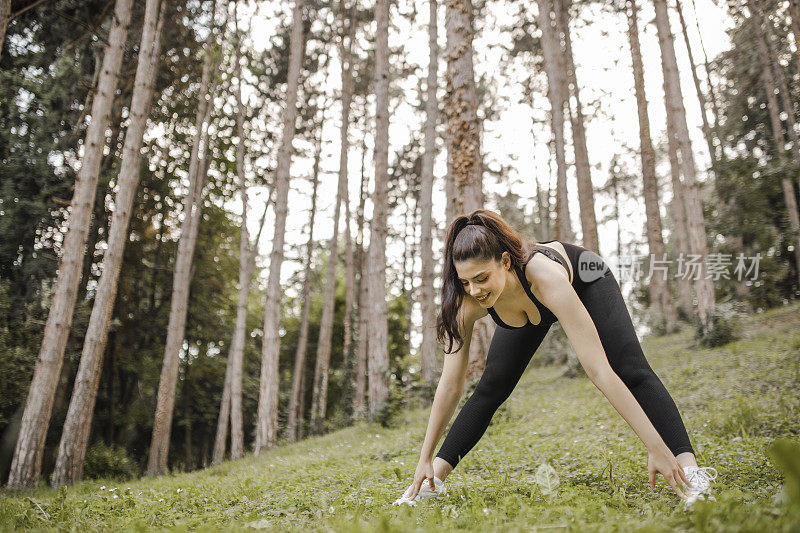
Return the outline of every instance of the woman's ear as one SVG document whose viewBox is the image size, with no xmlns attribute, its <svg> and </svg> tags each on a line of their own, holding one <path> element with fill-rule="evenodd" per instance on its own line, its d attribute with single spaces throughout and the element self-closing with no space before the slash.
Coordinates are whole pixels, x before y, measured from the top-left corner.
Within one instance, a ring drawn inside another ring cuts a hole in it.
<svg viewBox="0 0 800 533">
<path fill-rule="evenodd" d="M 504 269 L 506 270 L 510 270 L 511 265 L 511 261 L 510 254 L 506 251 L 502 253 L 501 259 L 501 263 Z"/>
</svg>

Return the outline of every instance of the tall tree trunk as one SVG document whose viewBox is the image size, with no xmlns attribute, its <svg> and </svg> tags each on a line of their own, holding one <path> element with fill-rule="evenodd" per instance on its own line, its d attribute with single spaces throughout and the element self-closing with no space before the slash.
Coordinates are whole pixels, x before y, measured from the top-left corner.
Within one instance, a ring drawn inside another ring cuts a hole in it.
<svg viewBox="0 0 800 533">
<path fill-rule="evenodd" d="M 557 168 L 556 211 L 556 240 L 570 242 L 573 238 L 568 202 L 564 126 L 564 106 L 566 102 L 566 95 L 562 93 L 567 81 L 563 78 L 565 69 L 561 59 L 561 48 L 552 19 L 552 3 L 548 0 L 537 0 L 538 10 L 538 24 L 542 33 L 541 42 L 544 58 L 544 64 L 548 82 L 548 97 L 551 107 L 550 120 L 555 149 Z"/>
<path fill-rule="evenodd" d="M 662 225 L 659 207 L 660 201 L 655 166 L 655 154 L 651 139 L 649 118 L 647 108 L 648 104 L 645 91 L 643 66 L 638 33 L 638 10 L 635 0 L 628 0 L 628 17 L 629 23 L 628 34 L 631 53 L 638 114 L 641 151 L 643 186 L 646 212 L 646 225 L 650 256 L 660 260 L 666 259 L 665 250 L 662 233 Z M 674 333 L 677 329 L 677 313 L 673 303 L 668 275 L 651 273 L 650 284 L 650 306 L 660 310 L 664 318 L 665 333 Z"/>
<path fill-rule="evenodd" d="M 364 212 L 367 193 L 367 178 L 365 170 L 366 134 L 362 140 L 361 155 L 361 177 L 359 193 L 359 205 L 357 211 L 357 230 L 356 269 L 358 276 L 356 288 L 358 301 L 357 305 L 358 311 L 358 327 L 354 381 L 354 388 L 352 404 L 353 416 L 357 419 L 362 417 L 367 413 L 366 400 L 368 328 L 367 320 L 369 300 L 367 292 L 368 280 L 365 275 L 366 260 L 364 246 Z M 367 120 L 365 115 L 365 130 L 367 127 Z"/>
<path fill-rule="evenodd" d="M 797 160 L 800 161 L 800 139 L 797 132 L 795 116 L 796 116 L 791 97 L 791 93 L 788 86 L 784 70 L 779 61 L 779 56 L 775 46 L 772 28 L 772 24 L 769 17 L 763 17 L 759 11 L 754 11 L 754 17 L 760 27 L 763 27 L 764 31 L 761 39 L 766 42 L 769 59 L 769 63 L 774 73 L 774 78 L 777 83 L 778 92 L 783 110 L 786 115 L 786 129 L 792 144 L 792 150 Z M 751 10 L 759 10 L 758 4 L 753 0 L 748 0 L 751 6 Z M 761 19 L 763 19 L 763 26 L 761 25 Z"/>
<path fill-rule="evenodd" d="M 473 66 L 473 46 L 472 5 L 470 0 L 446 0 L 446 28 L 447 40 L 445 54 L 447 59 L 445 109 L 447 123 L 446 130 L 446 139 L 448 150 L 448 180 L 451 184 L 447 201 L 453 216 L 464 215 L 483 207 L 483 200 L 479 127 L 477 113 L 477 94 Z M 473 379 L 481 375 L 485 367 L 485 359 L 494 325 L 489 316 L 476 322 L 470 347 L 467 378 Z"/>
<path fill-rule="evenodd" d="M 389 51 L 388 44 L 389 0 L 375 0 L 375 18 L 377 26 L 375 50 L 375 87 L 376 103 L 375 144 L 375 187 L 373 195 L 373 208 L 368 255 L 369 310 L 368 317 L 369 353 L 369 380 L 369 413 L 372 418 L 383 406 L 388 398 L 389 376 L 388 334 L 386 294 L 386 258 L 385 251 L 387 231 L 388 203 L 388 140 L 389 118 Z"/>
<path fill-rule="evenodd" d="M 262 355 L 255 445 L 254 450 L 256 454 L 275 445 L 277 438 L 278 378 L 278 361 L 280 346 L 279 332 L 281 312 L 281 299 L 280 272 L 283 261 L 291 160 L 291 146 L 295 133 L 298 85 L 305 44 L 303 36 L 303 11 L 306 0 L 296 0 L 293 12 L 293 16 L 287 84 L 286 103 L 282 116 L 283 124 L 282 138 L 277 160 L 276 179 L 275 223 L 265 306 L 262 345 Z"/>
<path fill-rule="evenodd" d="M 60 442 L 52 483 L 54 487 L 75 482 L 81 478 L 101 371 L 110 322 L 118 287 L 118 280 L 128 236 L 129 224 L 140 176 L 143 137 L 152 100 L 154 83 L 160 54 L 160 44 L 167 1 L 162 1 L 159 14 L 159 0 L 148 0 L 145 11 L 136 76 L 130 114 L 130 124 L 127 130 L 118 180 L 118 190 L 114 203 L 115 207 L 105 254 L 100 268 L 102 272 L 95 297 L 71 400 Z"/>
<path fill-rule="evenodd" d="M 189 186 L 183 203 L 184 215 L 174 269 L 170 313 L 161 374 L 158 388 L 156 408 L 146 475 L 157 475 L 166 472 L 179 362 L 179 355 L 184 339 L 185 327 L 194 249 L 202 211 L 202 191 L 205 179 L 206 163 L 205 151 L 207 147 L 209 121 L 217 80 L 215 72 L 218 61 L 212 66 L 214 53 L 216 1 L 212 5 L 212 25 L 205 43 L 205 56 L 196 117 L 196 129 L 189 166 Z"/>
<path fill-rule="evenodd" d="M 301 398 L 303 379 L 305 374 L 308 333 L 310 318 L 310 294 L 312 282 L 313 241 L 316 210 L 317 193 L 319 178 L 319 169 L 322 147 L 322 128 L 324 121 L 324 116 L 320 123 L 316 144 L 312 177 L 312 200 L 309 227 L 309 235 L 306 247 L 306 262 L 305 266 L 300 330 L 295 355 L 292 384 L 290 396 L 285 434 L 288 441 L 293 442 L 299 438 L 298 429 L 303 417 L 303 412 L 301 408 Z"/>
<path fill-rule="evenodd" d="M 3 48 L 7 27 L 9 21 L 11 6 L 11 0 L 0 0 L 0 55 L 2 55 Z"/>
<path fill-rule="evenodd" d="M 435 268 L 432 249 L 433 241 L 432 196 L 434 177 L 433 171 L 436 153 L 436 128 L 438 116 L 438 101 L 437 97 L 438 81 L 438 10 L 437 0 L 429 0 L 429 21 L 428 26 L 429 48 L 429 64 L 425 108 L 426 115 L 425 130 L 425 144 L 422 163 L 421 188 L 421 284 L 422 340 L 420 348 L 421 358 L 421 377 L 424 383 L 432 383 L 438 374 L 436 333 L 435 329 L 436 315 L 434 288 Z"/>
<path fill-rule="evenodd" d="M 355 349 L 356 343 L 352 342 L 356 334 L 357 321 L 356 304 L 358 296 L 356 285 L 355 262 L 355 251 L 350 224 L 352 217 L 349 194 L 344 197 L 345 215 L 344 237 L 345 243 L 345 306 L 344 339 L 343 343 L 344 365 L 346 376 L 346 393 L 343 399 L 346 417 L 350 418 L 352 414 L 351 408 L 352 404 L 352 387 L 356 360 Z"/>
<path fill-rule="evenodd" d="M 192 436 L 191 403 L 190 398 L 192 393 L 191 390 L 190 371 L 191 365 L 187 358 L 184 364 L 185 366 L 183 384 L 183 410 L 184 438 L 185 470 L 192 470 L 194 467 L 193 455 Z"/>
<path fill-rule="evenodd" d="M 571 92 L 575 99 L 575 113 L 570 113 L 573 139 L 582 231 L 583 246 L 588 249 L 599 253 L 599 240 L 597 230 L 597 222 L 594 209 L 595 201 L 593 191 L 584 122 L 584 118 L 574 62 L 569 25 L 569 0 L 554 0 L 557 7 L 556 14 L 556 19 L 559 31 L 563 33 L 564 46 L 563 55 L 566 61 L 566 71 L 569 84 L 572 88 Z M 569 92 L 564 95 L 569 101 Z"/>
<path fill-rule="evenodd" d="M 688 31 L 683 12 L 680 0 L 675 0 L 676 4 L 676 10 L 678 14 L 684 40 L 687 51 L 694 84 L 697 96 L 700 106 L 700 114 L 702 121 L 702 130 L 708 147 L 712 168 L 716 171 L 718 167 L 718 163 L 712 134 L 706 113 L 707 108 L 705 95 L 702 90 L 693 53 L 688 35 Z"/>
<path fill-rule="evenodd" d="M 241 82 L 241 38 L 238 27 L 238 1 L 234 6 L 234 14 L 236 38 L 235 70 L 234 74 L 237 80 L 237 113 L 236 122 L 238 142 L 236 149 L 236 168 L 239 191 L 242 199 L 242 217 L 240 229 L 239 265 L 239 280 L 236 317 L 226 367 L 225 379 L 212 456 L 212 464 L 220 464 L 224 459 L 227 436 L 228 422 L 230 418 L 231 432 L 231 459 L 239 459 L 243 454 L 243 434 L 241 404 L 242 386 L 242 369 L 247 328 L 246 324 L 251 281 L 255 265 L 255 254 L 257 250 L 257 240 L 251 247 L 247 223 L 248 202 L 247 185 L 245 174 L 245 140 L 244 122 L 245 106 L 242 99 Z M 259 232 L 263 226 L 264 217 Z"/>
<path fill-rule="evenodd" d="M 762 71 L 761 75 L 766 95 L 772 133 L 777 158 L 784 171 L 788 170 L 786 152 L 786 144 L 780 117 L 780 110 L 777 99 L 775 78 L 771 68 L 767 41 L 762 24 L 761 15 L 754 0 L 748 0 L 748 6 L 751 12 L 753 28 L 756 33 L 756 43 Z M 781 180 L 792 235 L 789 240 L 794 241 L 794 251 L 799 283 L 800 281 L 800 220 L 794 186 L 794 180 L 784 174 Z"/>
<path fill-rule="evenodd" d="M 24 410 L 8 480 L 8 487 L 31 486 L 40 474 L 43 451 L 54 398 L 74 311 L 86 243 L 97 185 L 99 169 L 106 141 L 105 136 L 115 92 L 131 15 L 132 0 L 117 0 L 112 25 L 105 50 L 97 92 L 92 105 L 92 120 L 87 130 L 84 153 L 76 180 L 67 230 L 63 243 L 63 254 L 59 264 L 57 280 L 39 355 Z"/>
<path fill-rule="evenodd" d="M 350 193 L 344 195 L 344 204 L 345 282 L 344 307 L 344 344 L 341 349 L 344 356 L 344 369 L 348 374 L 348 378 L 352 377 L 353 359 L 353 340 L 355 313 L 355 300 L 357 296 L 355 289 L 355 275 L 352 236 L 350 230 Z M 346 84 L 350 85 L 350 93 L 347 108 L 348 112 L 346 118 L 342 109 L 342 121 L 350 122 L 350 108 L 352 103 L 353 67 L 353 60 L 352 49 L 355 38 L 356 26 L 355 22 L 357 2 L 353 1 L 349 20 L 344 10 L 344 0 L 340 0 L 339 6 L 342 23 L 342 37 L 339 42 L 339 52 L 343 61 L 347 61 L 347 69 L 342 69 L 342 89 Z M 340 161 L 343 156 L 347 162 L 347 152 L 350 148 L 350 143 L 348 138 L 347 149 L 344 154 L 340 154 Z M 348 30 L 348 39 L 346 47 L 344 40 L 344 31 L 346 26 Z M 344 93 L 341 101 L 344 105 Z M 348 19 L 350 24 L 346 25 Z"/>
<path fill-rule="evenodd" d="M 712 326 L 712 315 L 715 304 L 714 286 L 711 279 L 706 279 L 707 271 L 706 259 L 708 254 L 706 240 L 704 217 L 698 191 L 694 158 L 690 140 L 674 48 L 674 41 L 669 25 L 666 0 L 654 0 L 656 24 L 661 52 L 667 108 L 667 113 L 674 117 L 676 139 L 680 157 L 681 171 L 684 181 L 683 185 L 689 241 L 692 253 L 701 257 L 696 278 L 693 283 L 697 297 L 697 308 L 702 334 L 707 336 Z"/>
<path fill-rule="evenodd" d="M 695 0 L 691 0 L 695 21 L 704 61 L 704 68 L 706 75 L 708 86 L 708 94 L 714 120 L 712 129 L 719 145 L 718 160 L 725 161 L 727 157 L 725 151 L 725 145 L 721 136 L 719 128 L 719 120 L 721 116 L 721 112 L 719 108 L 715 90 L 711 77 L 712 68 L 711 68 L 704 44 L 699 20 L 695 3 Z"/>
<path fill-rule="evenodd" d="M 674 226 L 672 236 L 676 252 L 681 257 L 686 257 L 689 251 L 688 229 L 686 223 L 686 214 L 683 187 L 680 177 L 680 167 L 677 142 L 675 135 L 675 119 L 671 114 L 667 114 L 667 146 L 671 183 L 673 194 L 670 206 Z M 687 320 L 692 316 L 693 310 L 691 280 L 684 276 L 678 276 L 677 281 L 677 293 L 678 309 L 680 316 Z"/>
<path fill-rule="evenodd" d="M 338 257 L 339 223 L 342 202 L 347 202 L 348 180 L 347 166 L 348 162 L 350 116 L 354 82 L 352 75 L 352 59 L 350 51 L 354 37 L 355 21 L 351 17 L 347 47 L 344 43 L 345 39 L 344 31 L 341 36 L 339 49 L 343 64 L 342 69 L 342 112 L 340 130 L 340 153 L 337 194 L 334 209 L 333 233 L 330 246 L 330 251 L 317 349 L 310 421 L 311 432 L 318 434 L 322 429 L 322 422 L 326 416 L 328 380 L 335 304 Z M 340 11 L 344 25 L 344 9 L 340 4 Z"/>
<path fill-rule="evenodd" d="M 795 44 L 795 58 L 797 62 L 797 69 L 800 73 L 800 0 L 789 0 L 789 10 L 790 14 L 792 31 L 794 36 Z"/>
</svg>

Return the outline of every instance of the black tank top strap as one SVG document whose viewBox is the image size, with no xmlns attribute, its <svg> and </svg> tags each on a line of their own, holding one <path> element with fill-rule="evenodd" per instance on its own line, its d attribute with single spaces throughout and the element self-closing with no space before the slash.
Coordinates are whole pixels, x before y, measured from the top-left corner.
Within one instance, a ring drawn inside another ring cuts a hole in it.
<svg viewBox="0 0 800 533">
<path fill-rule="evenodd" d="M 571 270 L 566 259 L 564 258 L 562 254 L 548 247 L 542 246 L 538 244 L 533 244 L 534 248 L 523 266 L 523 271 L 527 264 L 532 258 L 535 253 L 539 252 L 551 259 L 561 264 L 566 270 L 568 276 L 570 276 Z"/>
</svg>

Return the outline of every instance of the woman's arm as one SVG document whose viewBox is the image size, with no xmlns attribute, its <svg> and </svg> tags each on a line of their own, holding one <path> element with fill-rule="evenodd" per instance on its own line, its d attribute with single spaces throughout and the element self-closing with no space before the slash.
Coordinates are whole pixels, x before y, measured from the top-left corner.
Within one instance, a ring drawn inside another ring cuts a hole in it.
<svg viewBox="0 0 800 533">
<path fill-rule="evenodd" d="M 455 411 L 465 387 L 471 336 L 475 319 L 475 312 L 466 298 L 459 314 L 460 330 L 464 343 L 460 350 L 444 355 L 443 370 L 435 393 L 425 436 L 420 455 L 421 459 L 432 460 L 435 448 L 447 424 Z"/>
<path fill-rule="evenodd" d="M 689 482 L 681 467 L 631 392 L 613 370 L 610 365 L 593 321 L 562 269 L 553 263 L 540 263 L 548 266 L 525 271 L 537 296 L 556 315 L 589 378 L 631 427 L 644 444 L 648 452 L 648 473 L 651 486 L 655 484 L 655 471 L 661 472 L 679 497 L 684 498 L 677 481 Z"/>
</svg>

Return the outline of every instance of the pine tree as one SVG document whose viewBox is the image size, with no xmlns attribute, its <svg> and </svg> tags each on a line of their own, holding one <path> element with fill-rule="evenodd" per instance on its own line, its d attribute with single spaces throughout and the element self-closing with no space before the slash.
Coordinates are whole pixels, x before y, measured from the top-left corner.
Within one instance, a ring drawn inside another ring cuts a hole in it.
<svg viewBox="0 0 800 533">
<path fill-rule="evenodd" d="M 160 56 L 160 47 L 167 0 L 149 0 L 146 4 L 141 42 L 130 114 L 131 118 L 125 137 L 125 142 L 114 204 L 115 208 L 106 250 L 101 267 L 102 272 L 96 293 L 70 405 L 62 434 L 55 468 L 51 482 L 54 487 L 72 483 L 80 479 L 82 474 L 104 354 L 125 246 L 128 239 L 128 228 L 139 181 L 141 164 L 141 151 L 145 129 L 153 95 L 153 88 Z"/>
<path fill-rule="evenodd" d="M 178 373 L 179 353 L 184 342 L 187 310 L 194 252 L 200 220 L 202 216 L 203 190 L 205 180 L 207 139 L 213 98 L 218 80 L 215 74 L 220 60 L 214 60 L 214 47 L 215 37 L 214 24 L 218 4 L 213 0 L 211 27 L 205 43 L 205 57 L 201 81 L 195 131 L 189 165 L 189 187 L 183 203 L 184 219 L 175 263 L 169 321 L 162 368 L 157 395 L 157 402 L 147 467 L 147 475 L 161 474 L 166 471 Z"/>
<path fill-rule="evenodd" d="M 105 136 L 118 79 L 131 14 L 132 0 L 116 0 L 112 26 L 103 58 L 97 93 L 92 104 L 92 121 L 86 133 L 85 149 L 72 198 L 68 229 L 65 236 L 55 289 L 35 370 L 26 402 L 8 481 L 8 487 L 31 486 L 40 474 L 45 438 L 49 424 L 52 407 L 74 311 L 83 260 L 103 152 L 106 142 Z"/>
<path fill-rule="evenodd" d="M 420 347 L 421 361 L 421 377 L 424 383 L 431 383 L 438 373 L 437 364 L 437 347 L 435 327 L 436 315 L 434 292 L 434 265 L 432 245 L 433 220 L 432 215 L 432 194 L 434 179 L 433 171 L 436 152 L 436 128 L 438 120 L 438 101 L 437 97 L 438 81 L 438 22 L 437 18 L 438 8 L 437 0 L 429 0 L 429 19 L 428 26 L 429 48 L 429 59 L 425 105 L 426 120 L 425 125 L 425 144 L 422 167 L 420 208 L 421 212 L 421 293 L 420 297 L 422 312 L 422 342 Z"/>
<path fill-rule="evenodd" d="M 254 449 L 256 455 L 262 451 L 275 445 L 277 438 L 278 384 L 278 360 L 280 345 L 279 329 L 280 325 L 280 273 L 284 255 L 284 247 L 291 160 L 291 146 L 295 133 L 295 125 L 297 110 L 297 97 L 300 69 L 303 60 L 305 48 L 305 40 L 303 36 L 303 20 L 304 0 L 295 0 L 291 33 L 289 65 L 285 106 L 282 117 L 282 134 L 275 174 L 276 189 L 274 234 L 272 241 L 273 246 L 270 257 L 270 267 L 264 313 L 259 395 L 255 444 Z"/>
<path fill-rule="evenodd" d="M 372 199 L 373 207 L 373 216 L 370 228 L 370 243 L 368 253 L 368 333 L 369 337 L 368 364 L 369 414 L 374 417 L 383 407 L 388 398 L 389 376 L 388 335 L 386 293 L 386 259 L 385 252 L 387 229 L 388 195 L 389 65 L 388 30 L 389 22 L 389 0 L 375 0 L 375 18 L 377 26 L 375 46 L 375 84 L 376 110 L 375 133 L 375 186 Z"/>
<path fill-rule="evenodd" d="M 683 178 L 683 195 L 685 203 L 688 234 L 691 252 L 701 257 L 694 286 L 697 297 L 697 308 L 703 336 L 709 334 L 713 325 L 711 316 L 714 310 L 715 302 L 713 282 L 707 278 L 707 268 L 705 262 L 708 253 L 706 241 L 704 216 L 698 190 L 695 162 L 690 140 L 674 48 L 674 41 L 670 28 L 666 0 L 654 0 L 655 10 L 655 22 L 658 34 L 661 53 L 665 92 L 665 98 L 667 102 L 667 114 L 672 116 L 675 137 L 680 157 L 680 167 Z"/>
</svg>

